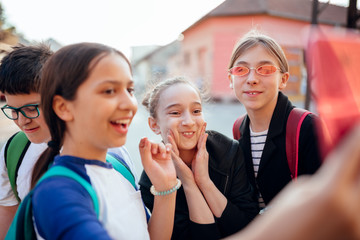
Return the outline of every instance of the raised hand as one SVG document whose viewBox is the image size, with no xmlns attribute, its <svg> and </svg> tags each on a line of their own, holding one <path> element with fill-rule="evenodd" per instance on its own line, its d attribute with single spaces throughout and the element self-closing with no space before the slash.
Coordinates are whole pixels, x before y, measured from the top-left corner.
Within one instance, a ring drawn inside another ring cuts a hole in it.
<svg viewBox="0 0 360 240">
<path fill-rule="evenodd" d="M 201 185 L 203 183 L 210 180 L 208 166 L 209 159 L 209 155 L 206 148 L 206 143 L 208 135 L 209 134 L 205 133 L 206 124 L 205 122 L 201 130 L 201 134 L 198 141 L 197 147 L 197 151 L 192 162 L 192 170 L 194 174 L 195 182 L 196 180 L 197 185 Z"/>
<path fill-rule="evenodd" d="M 140 141 L 139 148 L 141 158 L 144 169 L 151 181 L 157 191 L 164 191 L 169 189 L 175 186 L 177 182 L 176 179 L 176 171 L 170 155 L 171 149 L 171 144 L 155 143 L 152 142 L 146 138 L 142 138 Z"/>
<path fill-rule="evenodd" d="M 191 170 L 184 162 L 180 157 L 179 155 L 179 151 L 177 147 L 177 145 L 174 140 L 173 134 L 170 129 L 168 136 L 168 140 L 172 147 L 171 150 L 171 157 L 174 163 L 176 170 L 177 175 L 184 185 L 186 185 L 190 183 L 195 184 L 195 180 L 193 174 Z"/>
</svg>

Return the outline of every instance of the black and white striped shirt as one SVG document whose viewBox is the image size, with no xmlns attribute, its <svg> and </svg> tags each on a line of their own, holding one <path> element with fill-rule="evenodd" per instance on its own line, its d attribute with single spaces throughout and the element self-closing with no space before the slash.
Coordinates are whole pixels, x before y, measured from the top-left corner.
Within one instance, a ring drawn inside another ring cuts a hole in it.
<svg viewBox="0 0 360 240">
<path fill-rule="evenodd" d="M 261 158 L 264 147 L 266 140 L 268 130 L 266 130 L 262 132 L 253 132 L 250 126 L 250 133 L 251 149 L 253 165 L 254 169 L 255 177 L 256 179 L 259 168 Z M 261 195 L 260 190 L 259 193 L 259 205 L 260 209 L 265 208 L 265 204 Z"/>
</svg>

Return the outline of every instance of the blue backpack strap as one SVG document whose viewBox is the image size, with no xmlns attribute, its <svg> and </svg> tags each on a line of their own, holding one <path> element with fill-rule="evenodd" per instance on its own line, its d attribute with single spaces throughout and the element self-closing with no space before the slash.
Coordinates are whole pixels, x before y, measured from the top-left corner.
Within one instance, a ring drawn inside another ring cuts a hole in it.
<svg viewBox="0 0 360 240">
<path fill-rule="evenodd" d="M 85 188 L 89 194 L 93 202 L 94 208 L 95 211 L 97 216 L 99 216 L 99 205 L 96 192 L 90 183 L 87 181 L 82 177 L 75 172 L 71 170 L 68 168 L 61 166 L 53 166 L 41 177 L 37 183 L 38 184 L 41 182 L 45 179 L 54 176 L 61 176 L 68 177 L 75 180 Z"/>
<path fill-rule="evenodd" d="M 18 175 L 18 171 L 21 164 L 24 156 L 31 142 L 28 139 L 24 132 L 21 131 L 16 133 L 7 141 L 5 148 L 4 157 L 5 161 L 5 165 L 7 169 L 9 179 L 12 190 L 15 196 L 19 203 L 21 201 L 18 195 L 16 180 Z"/>
<path fill-rule="evenodd" d="M 298 175 L 298 165 L 299 145 L 300 131 L 302 123 L 306 116 L 312 112 L 310 112 L 304 109 L 298 108 L 293 108 L 288 117 L 286 128 L 286 154 L 289 168 L 291 173 L 291 177 L 292 179 L 296 179 Z"/>
<path fill-rule="evenodd" d="M 33 226 L 32 213 L 32 197 L 33 191 L 32 189 L 29 193 L 23 200 L 20 204 L 12 222 L 7 233 L 5 237 L 5 240 L 29 240 L 36 239 L 36 236 L 35 231 Z"/>
<path fill-rule="evenodd" d="M 6 240 L 25 239 L 25 240 L 32 239 L 36 239 L 36 236 L 33 224 L 32 205 L 32 201 L 33 189 L 29 193 L 21 203 L 12 222 L 12 223 L 5 238 Z M 97 217 L 99 216 L 99 205 L 96 193 L 91 184 L 75 172 L 65 167 L 61 166 L 54 166 L 49 169 L 40 179 L 37 184 L 50 177 L 55 176 L 59 176 L 68 177 L 75 180 L 85 188 L 89 194 L 92 199 L 94 207 Z"/>
<path fill-rule="evenodd" d="M 106 157 L 106 161 L 112 164 L 115 170 L 122 174 L 133 186 L 137 191 L 137 187 L 135 182 L 135 178 L 126 162 L 124 160 L 114 153 L 110 152 L 108 152 Z"/>
</svg>

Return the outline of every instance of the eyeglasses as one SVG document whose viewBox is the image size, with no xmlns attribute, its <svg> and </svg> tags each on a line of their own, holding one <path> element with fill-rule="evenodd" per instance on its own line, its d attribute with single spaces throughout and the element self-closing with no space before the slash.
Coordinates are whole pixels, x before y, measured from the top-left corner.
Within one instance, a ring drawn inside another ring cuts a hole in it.
<svg viewBox="0 0 360 240">
<path fill-rule="evenodd" d="M 6 105 L 1 108 L 2 112 L 4 113 L 6 117 L 12 120 L 17 120 L 19 116 L 19 112 L 21 112 L 23 116 L 30 119 L 34 119 L 38 117 L 40 115 L 39 108 L 39 104 L 29 104 L 18 108 L 13 107 Z"/>
<path fill-rule="evenodd" d="M 250 70 L 254 69 L 256 73 L 262 76 L 267 76 L 272 74 L 276 72 L 277 70 L 281 71 L 280 68 L 278 68 L 272 65 L 263 65 L 256 68 L 250 68 L 243 66 L 235 66 L 229 69 L 228 71 L 231 75 L 238 76 L 243 76 L 247 75 L 250 71 Z"/>
</svg>

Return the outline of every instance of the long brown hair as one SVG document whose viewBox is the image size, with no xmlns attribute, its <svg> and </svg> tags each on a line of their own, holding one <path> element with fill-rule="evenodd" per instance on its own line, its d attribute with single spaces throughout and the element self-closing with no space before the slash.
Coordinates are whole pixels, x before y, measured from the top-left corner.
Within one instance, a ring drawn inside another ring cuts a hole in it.
<svg viewBox="0 0 360 240">
<path fill-rule="evenodd" d="M 63 139 L 66 128 L 65 122 L 57 116 L 52 107 L 53 99 L 55 95 L 59 95 L 65 99 L 70 101 L 75 99 L 77 90 L 82 83 L 87 79 L 92 70 L 102 58 L 112 53 L 118 54 L 125 59 L 131 68 L 130 64 L 126 57 L 120 52 L 108 46 L 96 43 L 79 43 L 64 47 L 57 51 L 47 62 L 44 67 L 42 74 L 42 80 L 40 86 L 41 102 L 40 104 L 42 108 L 45 120 L 49 128 L 51 136 L 51 140 L 48 144 L 49 146 L 40 157 L 35 166 L 33 171 L 31 185 L 33 187 L 52 162 L 55 156 L 58 155 L 63 144 Z"/>
</svg>

